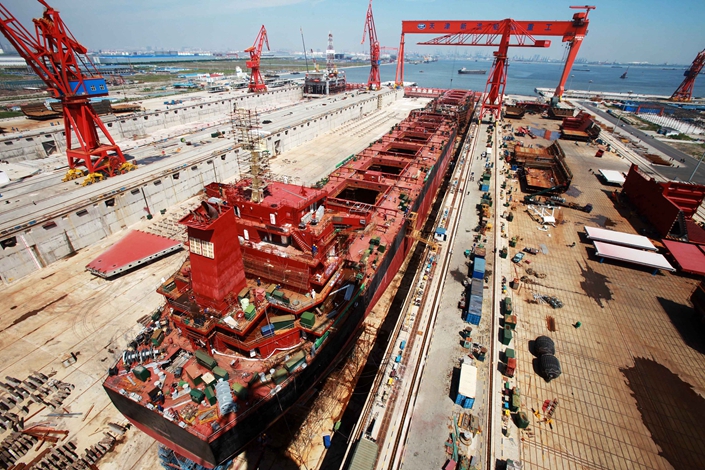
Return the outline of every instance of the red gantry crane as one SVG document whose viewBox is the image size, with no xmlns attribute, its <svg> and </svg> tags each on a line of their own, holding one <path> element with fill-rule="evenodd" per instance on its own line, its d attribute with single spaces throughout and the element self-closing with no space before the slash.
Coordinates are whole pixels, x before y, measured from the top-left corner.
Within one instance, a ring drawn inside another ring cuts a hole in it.
<svg viewBox="0 0 705 470">
<path fill-rule="evenodd" d="M 43 16 L 32 20 L 36 28 L 33 35 L 0 3 L 0 30 L 20 55 L 34 71 L 46 84 L 52 96 L 62 101 L 66 141 L 66 152 L 70 169 L 67 178 L 71 179 L 82 176 L 84 172 L 78 167 L 85 167 L 94 180 L 121 173 L 136 168 L 133 164 L 126 162 L 124 155 L 90 105 L 89 98 L 109 95 L 106 83 L 86 54 L 88 50 L 76 40 L 60 17 L 59 13 L 42 0 L 38 0 L 45 8 Z M 101 144 L 98 129 L 104 134 L 110 144 Z M 74 135 L 78 145 L 74 148 Z"/>
<path fill-rule="evenodd" d="M 250 60 L 246 62 L 246 66 L 251 69 L 250 79 L 248 88 L 250 92 L 258 93 L 268 91 L 260 71 L 260 62 L 263 46 L 265 43 L 269 51 L 269 47 L 267 33 L 264 25 L 262 25 L 253 45 L 243 51 L 250 54 Z"/>
<path fill-rule="evenodd" d="M 480 117 L 484 116 L 486 111 L 490 111 L 496 118 L 500 118 L 507 73 L 509 47 L 549 47 L 552 41 L 534 39 L 539 36 L 558 36 L 570 45 L 565 65 L 558 85 L 553 96 L 557 101 L 562 97 L 567 79 L 581 44 L 587 32 L 589 11 L 595 6 L 573 6 L 569 8 L 586 10 L 573 15 L 572 21 L 516 21 L 512 19 L 497 21 L 473 20 L 451 21 L 403 21 L 396 76 L 396 86 L 403 86 L 405 34 L 437 34 L 441 33 L 445 35 L 418 44 L 423 45 L 460 46 L 495 46 L 500 48 L 494 54 L 495 58 L 487 82 Z"/>
<path fill-rule="evenodd" d="M 684 72 L 685 79 L 684 80 L 669 99 L 671 101 L 687 102 L 691 101 L 695 80 L 705 64 L 705 49 L 697 55 L 690 68 Z"/>
<path fill-rule="evenodd" d="M 364 44 L 366 36 L 369 35 L 370 51 L 370 57 L 371 67 L 367 85 L 368 89 L 379 90 L 381 86 L 380 71 L 379 72 L 380 56 L 380 45 L 377 36 L 372 10 L 372 0 L 370 0 L 365 23 L 361 44 Z"/>
</svg>

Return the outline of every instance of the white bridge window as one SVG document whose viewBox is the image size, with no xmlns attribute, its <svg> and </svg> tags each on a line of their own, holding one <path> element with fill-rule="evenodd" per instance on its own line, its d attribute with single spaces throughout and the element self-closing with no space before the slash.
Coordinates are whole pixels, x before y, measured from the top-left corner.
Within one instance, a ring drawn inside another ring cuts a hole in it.
<svg viewBox="0 0 705 470">
<path fill-rule="evenodd" d="M 208 258 L 214 259 L 214 248 L 213 243 L 190 237 L 189 242 L 190 252 L 195 254 L 204 256 Z"/>
</svg>

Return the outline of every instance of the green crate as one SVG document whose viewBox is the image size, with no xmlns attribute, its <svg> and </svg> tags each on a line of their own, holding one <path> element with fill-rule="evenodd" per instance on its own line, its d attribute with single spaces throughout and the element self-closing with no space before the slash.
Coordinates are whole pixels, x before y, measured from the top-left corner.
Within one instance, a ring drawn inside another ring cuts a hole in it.
<svg viewBox="0 0 705 470">
<path fill-rule="evenodd" d="M 272 379 L 277 385 L 285 381 L 288 376 L 288 373 L 285 368 L 282 367 L 278 369 L 272 374 Z"/>
<path fill-rule="evenodd" d="M 145 382 L 149 379 L 151 375 L 150 370 L 141 365 L 138 365 L 132 369 L 132 371 L 135 377 L 140 380 L 140 381 Z"/>
<path fill-rule="evenodd" d="M 274 327 L 275 330 L 279 330 L 292 327 L 296 318 L 294 315 L 283 315 L 279 316 L 275 316 L 270 318 L 270 322 Z"/>
<path fill-rule="evenodd" d="M 508 328 L 504 328 L 503 330 L 502 339 L 502 344 L 507 345 L 511 342 L 513 336 L 512 331 L 512 330 Z"/>
<path fill-rule="evenodd" d="M 204 392 L 198 389 L 192 389 L 190 392 L 191 400 L 195 403 L 200 404 L 203 400 L 205 396 Z"/>
<path fill-rule="evenodd" d="M 212 372 L 216 379 L 220 379 L 227 380 L 229 379 L 229 375 L 227 371 L 219 366 L 215 366 L 217 367 L 214 367 Z"/>
<path fill-rule="evenodd" d="M 164 338 L 164 334 L 163 330 L 161 328 L 154 330 L 154 331 L 151 337 L 151 341 L 154 347 L 156 347 L 160 346 Z"/>
<path fill-rule="evenodd" d="M 240 384 L 236 382 L 232 383 L 231 388 L 232 392 L 239 398 L 246 398 L 248 393 L 246 388 Z"/>
<path fill-rule="evenodd" d="M 198 363 L 205 367 L 212 370 L 217 364 L 216 360 L 209 356 L 204 350 L 197 349 L 194 354 Z"/>
<path fill-rule="evenodd" d="M 207 401 L 210 405 L 214 405 L 217 401 L 215 393 L 212 387 L 208 386 L 210 387 L 206 387 L 205 392 L 205 397 Z"/>
<path fill-rule="evenodd" d="M 290 358 L 284 365 L 287 371 L 290 373 L 298 367 L 301 363 L 305 362 L 306 355 L 303 351 L 299 351 Z"/>
<path fill-rule="evenodd" d="M 244 287 L 238 294 L 238 299 L 250 298 L 249 297 L 249 291 L 250 291 L 249 287 Z"/>
<path fill-rule="evenodd" d="M 272 294 L 273 297 L 279 300 L 283 300 L 285 294 L 283 290 L 274 290 Z"/>
<path fill-rule="evenodd" d="M 311 328 L 314 326 L 315 322 L 315 315 L 311 312 L 308 311 L 303 313 L 300 317 L 300 321 L 301 325 L 307 328 Z"/>
<path fill-rule="evenodd" d="M 253 319 L 256 315 L 257 312 L 255 307 L 253 304 L 249 304 L 244 310 L 245 314 L 245 316 L 248 321 Z"/>
</svg>

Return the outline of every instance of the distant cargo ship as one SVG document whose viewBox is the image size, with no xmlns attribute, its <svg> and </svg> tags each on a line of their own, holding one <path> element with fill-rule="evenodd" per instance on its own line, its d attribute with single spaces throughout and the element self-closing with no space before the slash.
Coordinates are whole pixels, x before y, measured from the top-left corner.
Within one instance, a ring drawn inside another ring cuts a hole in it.
<svg viewBox="0 0 705 470">
<path fill-rule="evenodd" d="M 486 74 L 486 70 L 469 70 L 464 67 L 458 70 L 458 74 L 475 74 L 482 75 Z"/>
</svg>

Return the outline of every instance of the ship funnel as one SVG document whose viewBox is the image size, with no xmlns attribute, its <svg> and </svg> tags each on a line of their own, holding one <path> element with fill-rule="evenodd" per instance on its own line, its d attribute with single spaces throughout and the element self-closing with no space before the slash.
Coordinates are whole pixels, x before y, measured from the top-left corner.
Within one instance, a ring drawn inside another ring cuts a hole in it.
<svg viewBox="0 0 705 470">
<path fill-rule="evenodd" d="M 214 220 L 217 219 L 219 214 L 217 209 L 207 202 L 206 201 L 202 201 L 202 206 L 206 212 L 210 220 Z"/>
</svg>

